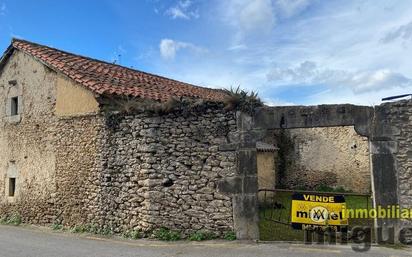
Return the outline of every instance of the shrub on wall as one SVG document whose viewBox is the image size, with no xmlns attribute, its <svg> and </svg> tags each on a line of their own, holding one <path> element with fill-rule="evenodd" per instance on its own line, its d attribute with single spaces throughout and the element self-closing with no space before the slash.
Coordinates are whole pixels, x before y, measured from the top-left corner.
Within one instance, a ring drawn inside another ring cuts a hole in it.
<svg viewBox="0 0 412 257">
<path fill-rule="evenodd" d="M 232 88 L 228 89 L 224 89 L 224 90 L 227 95 L 224 100 L 226 110 L 238 110 L 246 113 L 253 114 L 255 109 L 256 108 L 262 106 L 263 104 L 259 98 L 257 93 L 253 91 L 249 92 L 239 88 L 238 86 L 236 89 Z"/>
</svg>

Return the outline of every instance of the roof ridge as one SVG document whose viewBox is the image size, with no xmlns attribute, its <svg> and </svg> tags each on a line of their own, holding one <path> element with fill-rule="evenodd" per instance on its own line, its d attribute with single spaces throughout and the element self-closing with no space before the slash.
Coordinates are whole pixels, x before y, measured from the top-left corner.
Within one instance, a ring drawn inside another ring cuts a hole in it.
<svg viewBox="0 0 412 257">
<path fill-rule="evenodd" d="M 170 78 L 152 73 L 139 70 L 131 68 L 117 64 L 111 63 L 107 61 L 102 60 L 70 52 L 53 47 L 47 45 L 43 45 L 38 43 L 26 40 L 13 37 L 12 40 L 12 44 L 15 42 L 21 42 L 30 44 L 41 47 L 45 47 L 49 49 L 61 52 L 70 55 L 83 58 L 112 66 L 121 68 L 126 69 L 133 72 L 139 72 L 147 75 L 156 77 L 158 78 L 185 84 L 189 86 L 190 86 L 202 89 L 211 90 L 222 91 L 223 93 L 223 88 L 219 89 L 215 88 L 209 88 L 205 86 L 200 86 Z"/>
</svg>

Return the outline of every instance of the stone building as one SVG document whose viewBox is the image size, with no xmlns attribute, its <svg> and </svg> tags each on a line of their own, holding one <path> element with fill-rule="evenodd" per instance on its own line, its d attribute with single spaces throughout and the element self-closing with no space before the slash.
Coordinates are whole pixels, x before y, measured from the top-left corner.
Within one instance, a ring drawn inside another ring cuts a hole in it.
<svg viewBox="0 0 412 257">
<path fill-rule="evenodd" d="M 272 187 L 276 184 L 297 188 L 301 183 L 310 188 L 322 183 L 362 192 L 372 192 L 375 204 L 408 206 L 412 205 L 410 184 L 411 172 L 410 127 L 411 101 L 403 101 L 372 107 L 348 105 L 332 105 L 246 108 L 228 108 L 225 91 L 204 88 L 81 56 L 22 40 L 13 40 L 0 61 L 0 94 L 3 106 L 0 117 L 0 218 L 18 214 L 24 222 L 37 224 L 90 225 L 117 233 L 138 230 L 148 234 L 157 228 L 164 227 L 180 231 L 186 235 L 199 230 L 211 231 L 220 235 L 233 230 L 240 239 L 259 239 L 258 187 Z M 399 226 L 399 222 L 383 219 L 379 224 Z"/>
<path fill-rule="evenodd" d="M 236 158 L 234 151 L 219 152 L 218 145 L 235 139 L 236 124 L 235 113 L 223 110 L 221 102 L 225 95 L 222 91 L 199 87 L 150 74 L 95 60 L 22 40 L 13 40 L 0 61 L 0 93 L 3 105 L 0 123 L 0 217 L 16 213 L 21 216 L 24 222 L 39 224 L 61 224 L 68 226 L 91 224 L 120 233 L 132 229 L 147 232 L 159 227 L 166 227 L 181 230 L 185 233 L 202 229 L 222 233 L 233 230 L 232 204 L 231 197 L 216 191 L 216 185 L 223 177 L 227 178 L 235 174 Z M 160 109 L 173 104 L 175 98 L 191 100 L 191 107 L 170 112 Z M 128 115 L 130 108 L 151 109 L 151 111 L 137 111 Z M 162 116 L 155 113 L 163 111 Z"/>
</svg>

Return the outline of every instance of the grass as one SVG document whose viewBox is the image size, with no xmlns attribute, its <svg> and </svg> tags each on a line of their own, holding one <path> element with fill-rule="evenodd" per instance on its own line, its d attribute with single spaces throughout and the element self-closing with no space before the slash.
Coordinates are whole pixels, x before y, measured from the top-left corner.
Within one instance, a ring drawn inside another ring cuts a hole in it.
<svg viewBox="0 0 412 257">
<path fill-rule="evenodd" d="M 51 229 L 55 231 L 69 231 L 72 233 L 88 233 L 92 234 L 99 235 L 109 236 L 114 234 L 111 228 L 106 227 L 102 228 L 94 224 L 86 224 L 76 225 L 72 227 L 66 227 L 61 224 L 55 223 L 51 225 Z"/>
<path fill-rule="evenodd" d="M 236 234 L 232 231 L 225 233 L 223 237 L 226 241 L 227 240 L 231 241 L 236 240 Z"/>
<path fill-rule="evenodd" d="M 171 229 L 165 228 L 164 227 L 154 231 L 153 235 L 156 239 L 164 241 L 176 241 L 181 239 L 181 235 L 179 232 L 170 230 Z"/>
<path fill-rule="evenodd" d="M 13 215 L 2 217 L 0 219 L 0 224 L 6 225 L 10 225 L 19 226 L 22 222 L 21 216 L 18 214 L 11 214 Z"/>
<path fill-rule="evenodd" d="M 124 232 L 122 236 L 125 238 L 130 239 L 136 240 L 141 238 L 143 237 L 140 233 L 139 231 L 135 230 L 132 230 Z"/>
<path fill-rule="evenodd" d="M 66 227 L 60 224 L 56 223 L 50 226 L 52 230 L 57 231 L 67 231 L 78 234 L 85 233 L 93 234 L 98 235 L 110 236 L 114 234 L 111 228 L 100 228 L 96 225 L 92 224 L 88 224 L 78 225 L 71 227 Z M 222 238 L 228 240 L 236 240 L 236 236 L 234 232 L 230 231 L 225 233 L 221 238 L 217 234 L 207 231 L 196 231 L 188 236 L 186 239 L 190 241 L 197 241 L 212 240 Z M 180 232 L 168 229 L 168 228 L 163 227 L 158 229 L 151 233 L 154 238 L 159 240 L 166 241 L 174 241 L 181 240 L 182 236 Z M 143 234 L 137 230 L 127 230 L 121 234 L 122 238 L 137 240 L 148 236 L 148 234 Z"/>
<path fill-rule="evenodd" d="M 196 231 L 196 232 L 190 235 L 189 234 L 188 240 L 193 241 L 197 241 L 212 240 L 217 238 L 217 235 L 213 234 L 215 233 L 204 231 Z"/>
<path fill-rule="evenodd" d="M 302 241 L 304 237 L 304 234 L 302 230 L 295 230 L 291 228 L 290 223 L 291 193 L 285 192 L 276 192 L 275 204 L 277 208 L 273 208 L 273 203 L 261 203 L 261 207 L 259 212 L 260 216 L 260 221 L 259 225 L 260 231 L 260 240 L 267 241 Z M 371 200 L 372 199 L 360 196 L 347 196 L 345 197 L 347 208 L 371 208 Z M 364 225 L 373 225 L 373 221 L 369 219 L 349 219 L 349 226 Z M 271 195 L 267 195 L 268 199 Z M 261 198 L 263 198 L 261 194 Z"/>
<path fill-rule="evenodd" d="M 299 230 L 295 230 L 290 227 L 290 225 L 284 225 L 290 223 L 291 194 L 284 192 L 277 192 L 276 195 L 276 203 L 280 209 L 274 209 L 269 207 L 269 203 L 262 203 L 267 208 L 260 209 L 260 220 L 259 224 L 260 234 L 260 240 L 267 241 L 303 241 L 303 232 Z M 274 222 L 273 220 L 279 221 L 283 223 Z"/>
<path fill-rule="evenodd" d="M 64 230 L 64 226 L 60 224 L 55 223 L 51 225 L 52 230 L 56 230 L 54 231 L 60 230 Z"/>
</svg>

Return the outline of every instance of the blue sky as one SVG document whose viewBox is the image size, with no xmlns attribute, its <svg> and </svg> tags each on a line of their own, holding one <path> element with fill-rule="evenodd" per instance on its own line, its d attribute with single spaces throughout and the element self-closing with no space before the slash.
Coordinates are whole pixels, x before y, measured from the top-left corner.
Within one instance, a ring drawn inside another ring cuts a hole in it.
<svg viewBox="0 0 412 257">
<path fill-rule="evenodd" d="M 368 1 L 298 0 L 90 0 L 52 1 L 48 0 L 0 0 L 0 48 L 4 50 L 9 44 L 12 37 L 21 38 L 76 53 L 112 62 L 116 60 L 123 65 L 203 86 L 219 88 L 238 87 L 258 91 L 260 96 L 266 103 L 274 105 L 301 104 L 350 103 L 371 105 L 379 104 L 382 97 L 412 92 L 412 6 L 409 1 L 379 0 Z"/>
</svg>

